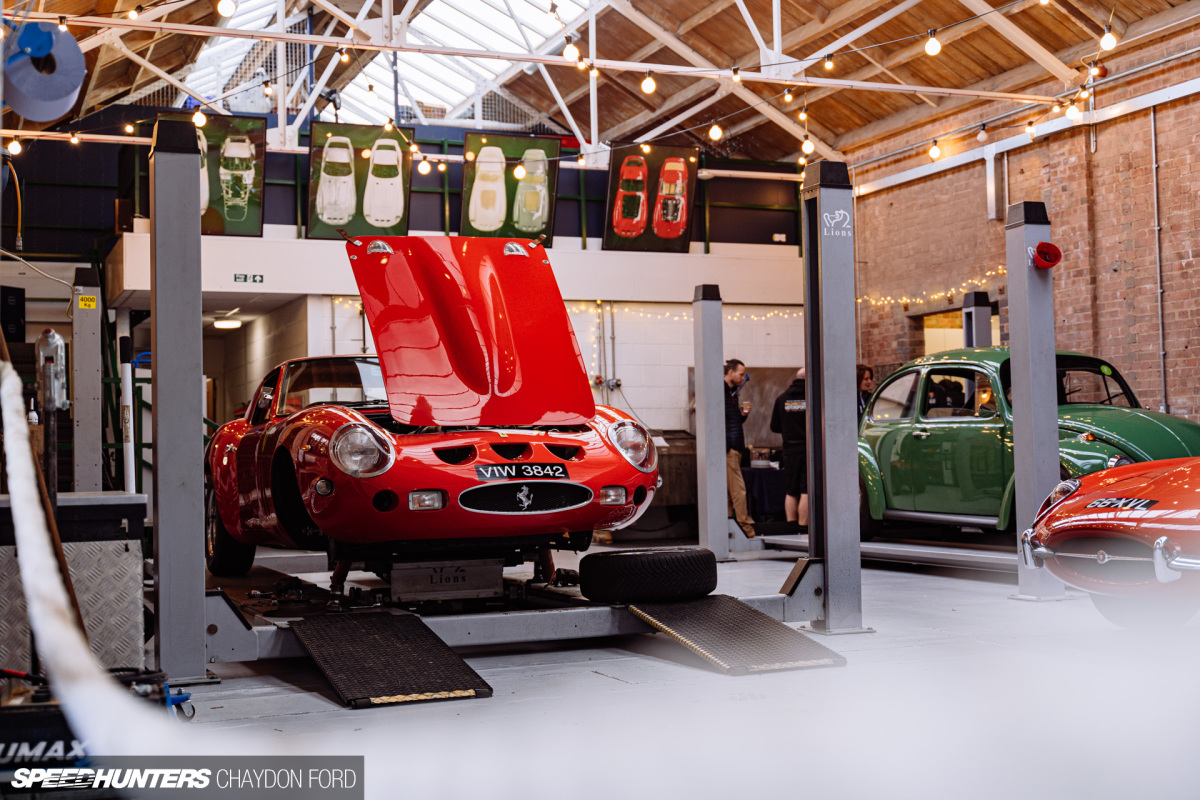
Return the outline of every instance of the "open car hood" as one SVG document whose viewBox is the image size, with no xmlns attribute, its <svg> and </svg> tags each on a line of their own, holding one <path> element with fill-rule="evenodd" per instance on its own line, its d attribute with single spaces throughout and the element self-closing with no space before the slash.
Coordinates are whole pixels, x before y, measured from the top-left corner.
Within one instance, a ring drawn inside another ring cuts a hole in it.
<svg viewBox="0 0 1200 800">
<path fill-rule="evenodd" d="M 581 424 L 595 416 L 595 407 L 581 353 L 544 248 L 525 239 L 449 237 L 362 237 L 346 245 L 381 364 L 391 413 L 398 422 L 409 425 L 486 426 Z"/>
</svg>

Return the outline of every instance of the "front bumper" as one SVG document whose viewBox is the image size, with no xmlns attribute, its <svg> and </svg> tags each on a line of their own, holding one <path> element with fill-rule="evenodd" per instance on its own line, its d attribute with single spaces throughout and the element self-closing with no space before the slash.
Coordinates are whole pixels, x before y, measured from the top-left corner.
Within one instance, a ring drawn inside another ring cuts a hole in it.
<svg viewBox="0 0 1200 800">
<path fill-rule="evenodd" d="M 1059 552 L 1040 544 L 1033 530 L 1028 528 L 1020 537 L 1022 560 L 1026 568 L 1035 569 L 1043 568 L 1047 558 L 1070 558 L 1094 560 L 1101 564 L 1113 561 L 1152 562 L 1156 580 L 1160 583 L 1172 583 L 1182 578 L 1182 573 L 1186 571 L 1200 571 L 1200 556 L 1179 553 L 1166 535 L 1159 538 L 1154 542 L 1151 557 L 1111 555 L 1101 550 L 1094 554 Z"/>
</svg>

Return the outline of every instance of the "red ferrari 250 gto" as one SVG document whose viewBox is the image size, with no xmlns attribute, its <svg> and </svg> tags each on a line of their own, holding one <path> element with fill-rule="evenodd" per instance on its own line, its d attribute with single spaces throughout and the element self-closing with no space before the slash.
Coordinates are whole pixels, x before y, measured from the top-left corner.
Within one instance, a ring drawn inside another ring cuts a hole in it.
<svg viewBox="0 0 1200 800">
<path fill-rule="evenodd" d="M 280 365 L 265 377 L 244 417 L 225 424 L 213 436 L 206 452 L 207 498 L 206 555 L 210 572 L 228 577 L 249 571 L 257 544 L 327 550 L 334 561 L 393 562 L 500 557 L 513 564 L 541 546 L 586 550 L 594 530 L 614 530 L 631 524 L 649 506 L 658 484 L 657 455 L 648 430 L 621 410 L 594 405 L 582 357 L 544 248 L 526 240 L 444 237 L 364 237 L 346 246 L 379 355 L 301 358 Z"/>
</svg>

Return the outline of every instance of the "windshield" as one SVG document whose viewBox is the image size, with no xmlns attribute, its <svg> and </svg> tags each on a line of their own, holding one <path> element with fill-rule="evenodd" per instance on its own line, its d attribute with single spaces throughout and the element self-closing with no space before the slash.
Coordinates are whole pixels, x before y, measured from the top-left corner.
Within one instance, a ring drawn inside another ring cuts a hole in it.
<svg viewBox="0 0 1200 800">
<path fill-rule="evenodd" d="M 1132 408 L 1140 407 L 1131 389 L 1115 368 L 1099 359 L 1087 356 L 1059 354 L 1057 358 L 1057 393 L 1059 405 L 1105 405 Z M 1001 368 L 1001 380 L 1003 391 L 1011 406 L 1011 374 L 1010 361 L 1005 361 Z"/>
<path fill-rule="evenodd" d="M 377 359 L 372 357 L 346 357 L 342 358 L 325 358 L 294 362 L 288 365 L 278 406 L 278 414 L 292 414 L 314 404 L 335 402 L 340 404 L 377 403 L 387 402 L 382 373 Z"/>
</svg>

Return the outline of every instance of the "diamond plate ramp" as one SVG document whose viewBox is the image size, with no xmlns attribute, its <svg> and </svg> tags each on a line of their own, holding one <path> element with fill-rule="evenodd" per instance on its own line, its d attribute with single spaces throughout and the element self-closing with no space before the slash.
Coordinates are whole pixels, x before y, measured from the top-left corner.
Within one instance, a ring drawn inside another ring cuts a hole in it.
<svg viewBox="0 0 1200 800">
<path fill-rule="evenodd" d="M 416 616 L 409 614 L 398 615 L 385 612 L 324 614 L 292 622 L 291 627 L 346 704 L 354 708 L 391 704 L 492 696 L 493 689 Z"/>
<path fill-rule="evenodd" d="M 728 595 L 711 595 L 697 600 L 669 603 L 641 603 L 630 605 L 629 610 L 639 618 L 699 655 L 727 674 L 742 675 L 763 672 L 846 665 L 845 658 L 801 633 Z"/>
</svg>

